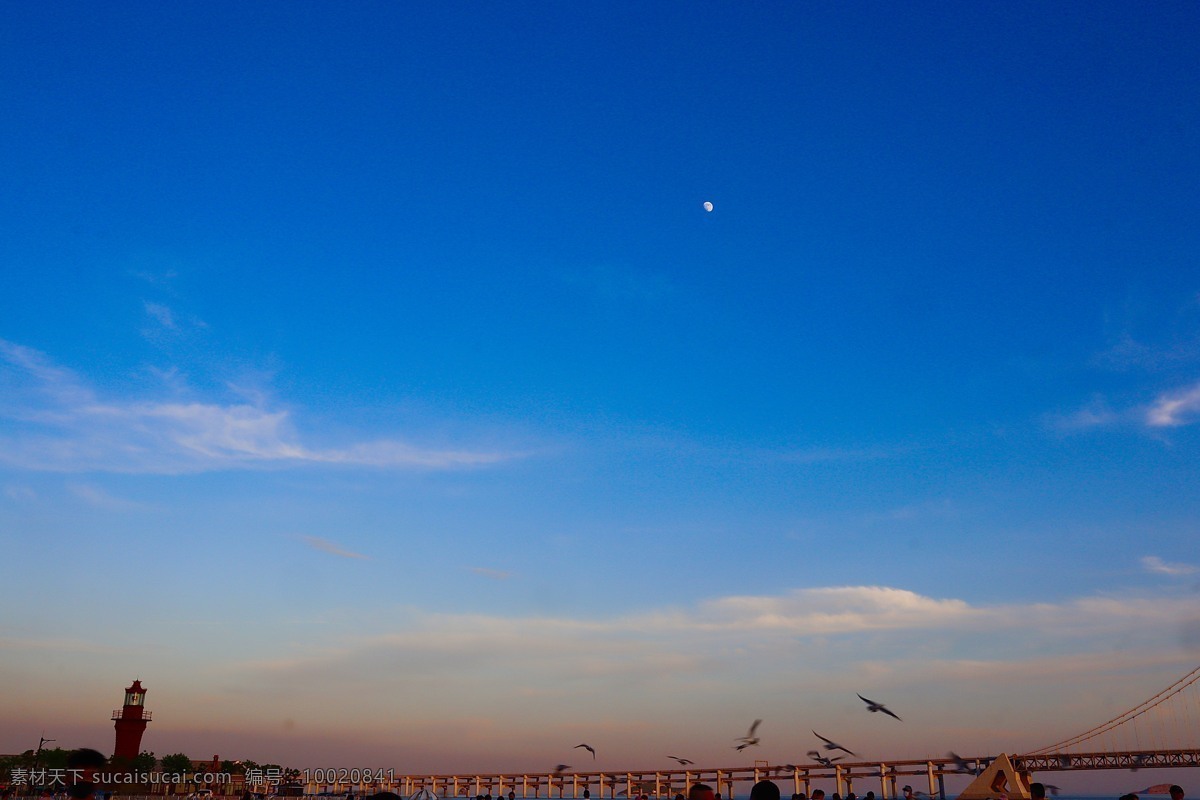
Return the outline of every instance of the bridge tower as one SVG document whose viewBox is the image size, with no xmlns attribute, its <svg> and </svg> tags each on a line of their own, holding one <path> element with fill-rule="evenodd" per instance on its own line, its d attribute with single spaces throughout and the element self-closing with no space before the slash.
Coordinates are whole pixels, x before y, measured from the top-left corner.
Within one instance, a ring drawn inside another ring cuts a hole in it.
<svg viewBox="0 0 1200 800">
<path fill-rule="evenodd" d="M 146 690 L 142 687 L 139 680 L 135 680 L 130 687 L 126 688 L 123 708 L 113 711 L 112 717 L 114 721 L 115 733 L 114 759 L 123 760 L 131 760 L 139 755 L 141 739 L 152 714 L 144 708 Z"/>
</svg>

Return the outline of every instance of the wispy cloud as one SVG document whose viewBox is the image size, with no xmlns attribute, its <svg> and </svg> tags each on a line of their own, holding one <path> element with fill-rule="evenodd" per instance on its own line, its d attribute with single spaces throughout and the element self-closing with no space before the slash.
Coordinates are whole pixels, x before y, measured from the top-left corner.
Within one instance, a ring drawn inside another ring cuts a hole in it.
<svg viewBox="0 0 1200 800">
<path fill-rule="evenodd" d="M 845 641 L 857 660 L 869 659 L 877 650 L 891 658 L 921 658 L 912 642 L 934 635 L 955 639 L 954 658 L 973 657 L 1019 659 L 1023 642 L 1029 658 L 1046 656 L 1044 645 L 1027 646 L 1031 630 L 1038 631 L 1068 653 L 1107 648 L 1113 635 L 1159 628 L 1169 637 L 1174 623 L 1194 613 L 1194 603 L 1173 599 L 1126 597 L 1086 597 L 1064 602 L 977 606 L 956 598 L 934 598 L 894 587 L 848 586 L 799 589 L 780 595 L 721 596 L 685 609 L 665 609 L 604 619 L 431 613 L 414 609 L 390 619 L 404 619 L 399 630 L 344 642 L 332 648 L 324 641 L 316 651 L 257 665 L 275 671 L 300 670 L 309 675 L 337 669 L 343 662 L 396 664 L 392 652 L 418 674 L 427 664 L 469 662 L 477 652 L 493 655 L 492 667 L 509 660 L 530 664 L 532 669 L 560 671 L 565 675 L 637 673 L 649 678 L 715 669 L 717 662 L 743 663 L 747 651 L 773 652 L 772 658 L 793 659 L 802 651 L 808 661 L 839 657 L 817 642 Z M 798 638 L 806 645 L 796 651 Z"/>
<path fill-rule="evenodd" d="M 79 375 L 57 366 L 36 350 L 0 340 L 0 388 L 11 388 L 0 402 L 0 462 L 26 469 L 69 472 L 90 471 L 169 473 L 322 464 L 385 468 L 456 469 L 492 465 L 524 456 L 523 452 L 447 447 L 429 447 L 393 439 L 353 442 L 339 446 L 316 448 L 305 445 L 295 427 L 291 409 L 272 407 L 268 399 L 259 396 L 254 402 L 222 403 L 199 399 L 193 401 L 101 398 Z M 12 432 L 3 432 L 4 420 L 17 422 Z"/>
<path fill-rule="evenodd" d="M 1179 339 L 1165 346 L 1154 346 L 1140 342 L 1125 332 L 1112 346 L 1098 354 L 1092 360 L 1092 364 L 1102 368 L 1120 371 L 1139 369 L 1153 372 L 1177 365 L 1192 362 L 1200 357 L 1200 339 L 1193 333 L 1187 338 Z"/>
<path fill-rule="evenodd" d="M 1180 427 L 1200 421 L 1200 382 L 1189 387 L 1161 393 L 1152 403 L 1115 409 L 1102 397 L 1097 396 L 1086 405 L 1075 411 L 1062 414 L 1049 414 L 1044 417 L 1047 427 L 1065 434 L 1119 426 L 1157 429 Z"/>
<path fill-rule="evenodd" d="M 1145 570 L 1152 573 L 1173 576 L 1183 576 L 1195 574 L 1200 570 L 1198 567 L 1189 564 L 1164 562 L 1162 559 L 1156 556 L 1145 556 L 1140 560 Z"/>
<path fill-rule="evenodd" d="M 5 496 L 11 500 L 21 502 L 29 502 L 37 499 L 37 493 L 31 488 L 24 485 L 10 484 L 4 486 L 3 492 Z"/>
<path fill-rule="evenodd" d="M 130 270 L 129 275 L 152 285 L 162 287 L 169 287 L 179 276 L 178 270 L 172 268 L 156 269 L 138 269 Z"/>
<path fill-rule="evenodd" d="M 113 511 L 123 511 L 138 510 L 144 508 L 143 504 L 117 497 L 96 486 L 88 484 L 72 484 L 68 486 L 70 492 L 89 505 L 96 508 Z"/>
<path fill-rule="evenodd" d="M 1152 427 L 1176 427 L 1193 423 L 1200 417 L 1200 382 L 1190 387 L 1160 395 L 1146 412 L 1146 424 Z"/>
<path fill-rule="evenodd" d="M 1096 396 L 1087 405 L 1075 411 L 1063 414 L 1055 414 L 1047 415 L 1045 419 L 1048 427 L 1063 433 L 1079 432 L 1116 425 L 1122 421 L 1122 416 L 1111 408 L 1104 398 Z"/>
<path fill-rule="evenodd" d="M 143 305 L 148 316 L 155 320 L 163 327 L 172 330 L 177 330 L 178 326 L 170 308 L 162 304 L 146 301 Z"/>
<path fill-rule="evenodd" d="M 323 552 L 340 557 L 354 559 L 369 560 L 369 556 L 350 551 L 343 548 L 335 543 L 322 538 L 306 535 L 301 537 L 310 547 Z"/>
</svg>

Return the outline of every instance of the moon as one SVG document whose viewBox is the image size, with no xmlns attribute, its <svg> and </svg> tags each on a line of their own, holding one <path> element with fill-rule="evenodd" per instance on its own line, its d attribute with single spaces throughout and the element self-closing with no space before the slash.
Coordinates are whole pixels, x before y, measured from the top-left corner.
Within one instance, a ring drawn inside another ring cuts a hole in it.
<svg viewBox="0 0 1200 800">
<path fill-rule="evenodd" d="M 703 208 L 704 208 L 706 212 L 712 212 L 714 208 L 713 203 L 709 201 L 705 201 L 703 204 Z"/>
</svg>

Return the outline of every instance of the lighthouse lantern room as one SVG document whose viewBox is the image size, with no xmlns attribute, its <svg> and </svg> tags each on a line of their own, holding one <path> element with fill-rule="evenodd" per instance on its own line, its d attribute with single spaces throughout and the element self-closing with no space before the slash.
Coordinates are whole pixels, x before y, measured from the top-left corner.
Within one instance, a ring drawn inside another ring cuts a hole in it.
<svg viewBox="0 0 1200 800">
<path fill-rule="evenodd" d="M 114 711 L 112 716 L 116 733 L 114 752 L 114 759 L 133 760 L 140 752 L 140 745 L 142 736 L 148 723 L 151 719 L 151 713 L 144 708 L 146 690 L 141 686 L 140 680 L 136 680 L 125 691 L 124 707 Z"/>
</svg>

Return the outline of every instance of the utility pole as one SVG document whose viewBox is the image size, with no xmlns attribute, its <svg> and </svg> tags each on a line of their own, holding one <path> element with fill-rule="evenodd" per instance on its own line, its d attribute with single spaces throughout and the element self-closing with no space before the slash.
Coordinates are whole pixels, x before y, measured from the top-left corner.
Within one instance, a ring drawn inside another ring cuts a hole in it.
<svg viewBox="0 0 1200 800">
<path fill-rule="evenodd" d="M 52 738 L 48 739 L 43 736 L 39 739 L 39 744 L 33 758 L 33 769 L 36 770 L 38 766 L 38 762 L 41 750 L 42 750 L 45 743 L 54 742 L 57 740 Z"/>
</svg>

